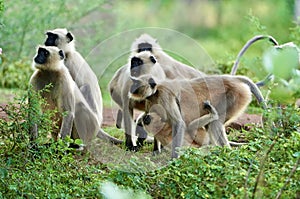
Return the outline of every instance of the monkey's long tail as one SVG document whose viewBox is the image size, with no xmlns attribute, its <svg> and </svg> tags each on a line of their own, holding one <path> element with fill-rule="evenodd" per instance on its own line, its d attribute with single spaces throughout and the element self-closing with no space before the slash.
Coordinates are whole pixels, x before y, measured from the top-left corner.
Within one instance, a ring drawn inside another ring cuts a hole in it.
<svg viewBox="0 0 300 199">
<path fill-rule="evenodd" d="M 247 143 L 241 143 L 237 142 L 229 141 L 230 146 L 239 146 L 249 144 Z"/>
<path fill-rule="evenodd" d="M 258 35 L 256 36 L 255 36 L 249 40 L 247 42 L 240 51 L 233 66 L 230 74 L 233 75 L 235 75 L 241 58 L 246 51 L 251 45 L 257 41 L 264 39 L 268 39 L 269 41 L 273 43 L 274 46 L 278 45 L 278 41 L 277 43 L 276 39 L 269 35 Z"/>
<path fill-rule="evenodd" d="M 105 130 L 101 129 L 100 129 L 97 135 L 97 138 L 99 138 L 103 140 L 108 141 L 112 143 L 117 145 L 118 144 L 122 144 L 123 142 L 123 141 L 116 138 L 110 135 L 103 131 Z"/>
<path fill-rule="evenodd" d="M 256 84 L 251 80 L 250 79 L 243 76 L 237 76 L 241 81 L 248 85 L 250 89 L 252 94 L 256 97 L 257 101 L 261 104 L 264 110 L 268 109 L 267 108 L 267 106 L 264 98 L 260 90 Z"/>
</svg>

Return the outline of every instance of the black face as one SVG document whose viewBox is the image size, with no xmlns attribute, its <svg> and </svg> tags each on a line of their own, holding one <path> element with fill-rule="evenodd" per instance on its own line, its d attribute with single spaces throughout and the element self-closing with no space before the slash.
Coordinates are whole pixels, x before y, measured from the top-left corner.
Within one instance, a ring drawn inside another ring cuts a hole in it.
<svg viewBox="0 0 300 199">
<path fill-rule="evenodd" d="M 148 43 L 140 43 L 138 46 L 138 52 L 147 51 L 153 52 L 152 51 L 152 45 Z"/>
<path fill-rule="evenodd" d="M 131 87 L 130 88 L 130 93 L 134 94 L 138 94 L 141 87 L 141 84 L 139 80 L 132 79 L 133 83 Z"/>
<path fill-rule="evenodd" d="M 130 68 L 131 76 L 132 76 L 136 77 L 140 75 L 140 68 L 139 66 L 143 65 L 143 60 L 139 59 L 141 58 L 133 57 L 131 60 L 131 70 Z"/>
<path fill-rule="evenodd" d="M 34 61 L 38 64 L 45 64 L 47 60 L 48 56 L 49 58 L 50 52 L 49 54 L 48 50 L 45 49 L 40 47 L 38 50 L 38 52 L 35 58 L 34 57 Z"/>
<path fill-rule="evenodd" d="M 47 37 L 47 38 L 44 44 L 47 46 L 57 46 L 57 43 L 56 42 L 58 38 L 58 35 L 50 32 L 48 32 L 46 33 Z"/>
<path fill-rule="evenodd" d="M 153 78 L 150 78 L 148 81 L 149 84 L 152 89 L 157 85 Z"/>
<path fill-rule="evenodd" d="M 150 115 L 149 116 L 148 114 L 143 117 L 143 122 L 145 125 L 149 125 L 150 124 L 152 119 Z"/>
</svg>

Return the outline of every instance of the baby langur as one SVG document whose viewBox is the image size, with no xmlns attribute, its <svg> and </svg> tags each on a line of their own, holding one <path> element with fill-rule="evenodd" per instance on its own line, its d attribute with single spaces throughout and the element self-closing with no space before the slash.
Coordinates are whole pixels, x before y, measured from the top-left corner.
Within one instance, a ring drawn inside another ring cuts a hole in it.
<svg viewBox="0 0 300 199">
<path fill-rule="evenodd" d="M 46 32 L 46 37 L 45 46 L 56 46 L 60 49 L 62 49 L 65 54 L 65 65 L 69 70 L 70 74 L 85 98 L 91 109 L 96 115 L 100 125 L 101 126 L 103 118 L 103 110 L 102 97 L 97 77 L 92 70 L 80 53 L 76 51 L 75 46 L 75 39 L 72 33 L 65 29 L 61 29 L 57 28 L 59 29 L 50 30 Z"/>
<path fill-rule="evenodd" d="M 202 105 L 203 101 L 209 100 L 212 105 L 217 111 L 219 115 L 218 122 L 215 128 L 219 127 L 219 124 L 226 125 L 228 124 L 238 117 L 247 107 L 251 100 L 251 91 L 260 103 L 264 103 L 264 100 L 257 86 L 249 79 L 243 76 L 232 76 L 228 75 L 212 76 L 207 76 L 190 80 L 181 80 L 165 81 L 157 84 L 154 79 L 146 75 L 138 78 L 132 78 L 133 83 L 130 89 L 130 99 L 138 101 L 145 100 L 145 112 L 148 113 L 152 106 L 160 105 L 166 112 L 165 122 L 172 126 L 172 157 L 178 157 L 178 153 L 174 150 L 178 147 L 182 146 L 185 130 L 186 132 L 186 124 L 190 124 L 197 121 L 196 119 L 200 118 L 209 112 Z M 225 136 L 224 127 L 218 128 Z M 212 128 L 208 130 L 214 133 L 215 129 Z M 214 137 L 219 137 L 216 133 Z M 217 140 L 216 142 L 221 142 Z"/>
<path fill-rule="evenodd" d="M 46 100 L 47 105 L 41 108 L 44 110 L 47 109 L 53 110 L 57 108 L 58 112 L 55 116 L 55 119 L 60 127 L 59 131 L 53 132 L 52 135 L 56 140 L 60 137 L 65 138 L 67 135 L 74 139 L 80 138 L 87 145 L 97 136 L 115 143 L 122 143 L 122 141 L 100 131 L 100 127 L 98 119 L 95 113 L 92 111 L 64 64 L 64 52 L 56 47 L 46 46 L 41 46 L 37 48 L 37 53 L 33 60 L 33 67 L 36 69 L 30 79 L 30 83 L 35 91 L 43 90 L 47 85 L 51 84 L 49 91 L 42 91 L 41 96 Z M 34 126 L 31 133 L 31 139 L 35 139 L 37 137 L 38 131 Z M 72 126 L 74 122 L 75 128 Z"/>
</svg>

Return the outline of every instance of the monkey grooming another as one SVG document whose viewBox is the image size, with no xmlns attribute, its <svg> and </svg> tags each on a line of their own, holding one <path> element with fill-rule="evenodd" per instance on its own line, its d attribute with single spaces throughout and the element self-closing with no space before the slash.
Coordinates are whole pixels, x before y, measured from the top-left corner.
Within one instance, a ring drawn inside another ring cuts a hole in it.
<svg viewBox="0 0 300 199">
<path fill-rule="evenodd" d="M 46 39 L 44 44 L 47 46 L 55 46 L 62 50 L 65 54 L 65 65 L 69 70 L 70 74 L 85 98 L 91 109 L 96 115 L 99 122 L 100 128 L 103 120 L 103 105 L 101 92 L 98 81 L 97 77 L 90 67 L 86 61 L 81 55 L 75 48 L 75 38 L 71 32 L 64 28 L 57 28 L 59 29 L 50 30 L 46 32 Z"/>
<path fill-rule="evenodd" d="M 146 51 L 154 55 L 154 59 L 160 63 L 162 67 L 164 76 L 162 80 L 166 78 L 169 79 L 189 79 L 204 76 L 205 74 L 197 70 L 192 67 L 175 60 L 172 57 L 165 53 L 157 42 L 157 40 L 146 34 L 141 34 L 133 43 L 131 47 L 131 57 L 139 57 L 139 53 Z M 147 74 L 147 70 L 139 69 L 144 68 L 143 64 L 138 64 L 132 72 L 128 73 L 128 69 L 131 69 L 131 65 L 127 64 L 119 69 L 115 74 L 109 84 L 109 88 L 112 99 L 119 105 L 122 110 L 119 110 L 117 116 L 117 121 L 116 125 L 119 129 L 122 125 L 122 119 L 123 117 L 125 131 L 126 141 L 126 146 L 131 150 L 135 150 L 136 146 L 137 146 L 135 137 L 135 133 L 136 125 L 133 121 L 131 116 L 133 111 L 128 112 L 123 110 L 122 106 L 124 100 L 121 98 L 127 98 L 127 93 L 122 94 L 123 89 L 119 89 L 124 87 L 124 85 L 129 85 L 123 83 L 125 82 L 130 81 L 130 75 L 136 77 Z M 144 63 L 143 59 L 140 63 Z M 146 67 L 152 67 L 147 65 Z"/>
<path fill-rule="evenodd" d="M 61 137 L 62 138 L 69 136 L 74 139 L 81 138 L 86 146 L 96 137 L 99 133 L 102 139 L 110 141 L 114 143 L 122 143 L 122 141 L 100 131 L 99 121 L 95 113 L 91 109 L 74 81 L 64 63 L 64 52 L 56 47 L 46 46 L 38 46 L 36 55 L 33 60 L 33 67 L 36 69 L 30 79 L 30 83 L 35 91 L 43 90 L 47 85 L 52 84 L 48 91 L 44 91 L 41 93 L 42 97 L 46 99 L 47 105 L 41 109 L 49 109 L 53 110 L 57 108 L 58 112 L 55 116 L 55 118 L 59 123 L 60 130 L 52 133 L 53 138 L 56 140 Z M 31 129 L 31 138 L 32 140 L 36 138 L 39 130 L 35 126 Z M 74 122 L 75 128 L 72 126 Z"/>
<path fill-rule="evenodd" d="M 208 131 L 214 131 L 217 127 L 218 132 L 213 132 L 211 133 L 217 133 L 221 130 L 223 135 L 225 135 L 224 128 L 218 128 L 219 124 L 227 125 L 238 117 L 247 107 L 251 100 L 251 91 L 260 103 L 264 103 L 264 100 L 259 89 L 257 87 L 251 80 L 243 76 L 217 75 L 207 76 L 190 80 L 175 80 L 156 83 L 154 79 L 148 75 L 137 78 L 132 78 L 133 83 L 130 89 L 130 99 L 137 101 L 145 100 L 145 110 L 147 114 L 152 106 L 160 105 L 166 112 L 165 122 L 172 126 L 172 157 L 175 158 L 179 156 L 175 149 L 181 147 L 186 129 L 186 124 L 190 124 L 193 122 L 195 127 L 192 130 L 199 129 L 202 125 L 196 126 L 199 121 L 195 120 L 208 113 L 208 112 L 202 105 L 203 101 L 209 100 L 212 105 L 216 109 L 219 116 L 218 122 L 216 126 L 212 126 Z M 215 134 L 215 138 L 219 135 Z M 218 143 L 220 141 L 214 141 Z"/>
</svg>

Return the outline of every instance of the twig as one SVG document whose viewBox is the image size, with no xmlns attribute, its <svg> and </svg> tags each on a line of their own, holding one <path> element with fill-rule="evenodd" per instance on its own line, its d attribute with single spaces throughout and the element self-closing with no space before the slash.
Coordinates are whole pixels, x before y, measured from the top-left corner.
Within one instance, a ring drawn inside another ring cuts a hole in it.
<svg viewBox="0 0 300 199">
<path fill-rule="evenodd" d="M 289 175 L 284 184 L 278 193 L 276 197 L 276 199 L 279 199 L 281 196 L 283 191 L 286 187 L 290 181 L 290 180 L 298 167 L 298 166 L 300 162 L 300 158 L 299 157 L 296 163 L 292 169 Z"/>
<path fill-rule="evenodd" d="M 255 185 L 253 191 L 252 195 L 252 199 L 254 199 L 256 191 L 257 191 L 257 187 L 261 176 L 262 174 L 264 165 L 269 154 L 273 148 L 275 144 L 277 141 L 278 136 L 274 141 L 273 139 L 273 142 L 265 155 L 261 162 L 259 173 L 256 179 Z"/>
</svg>

